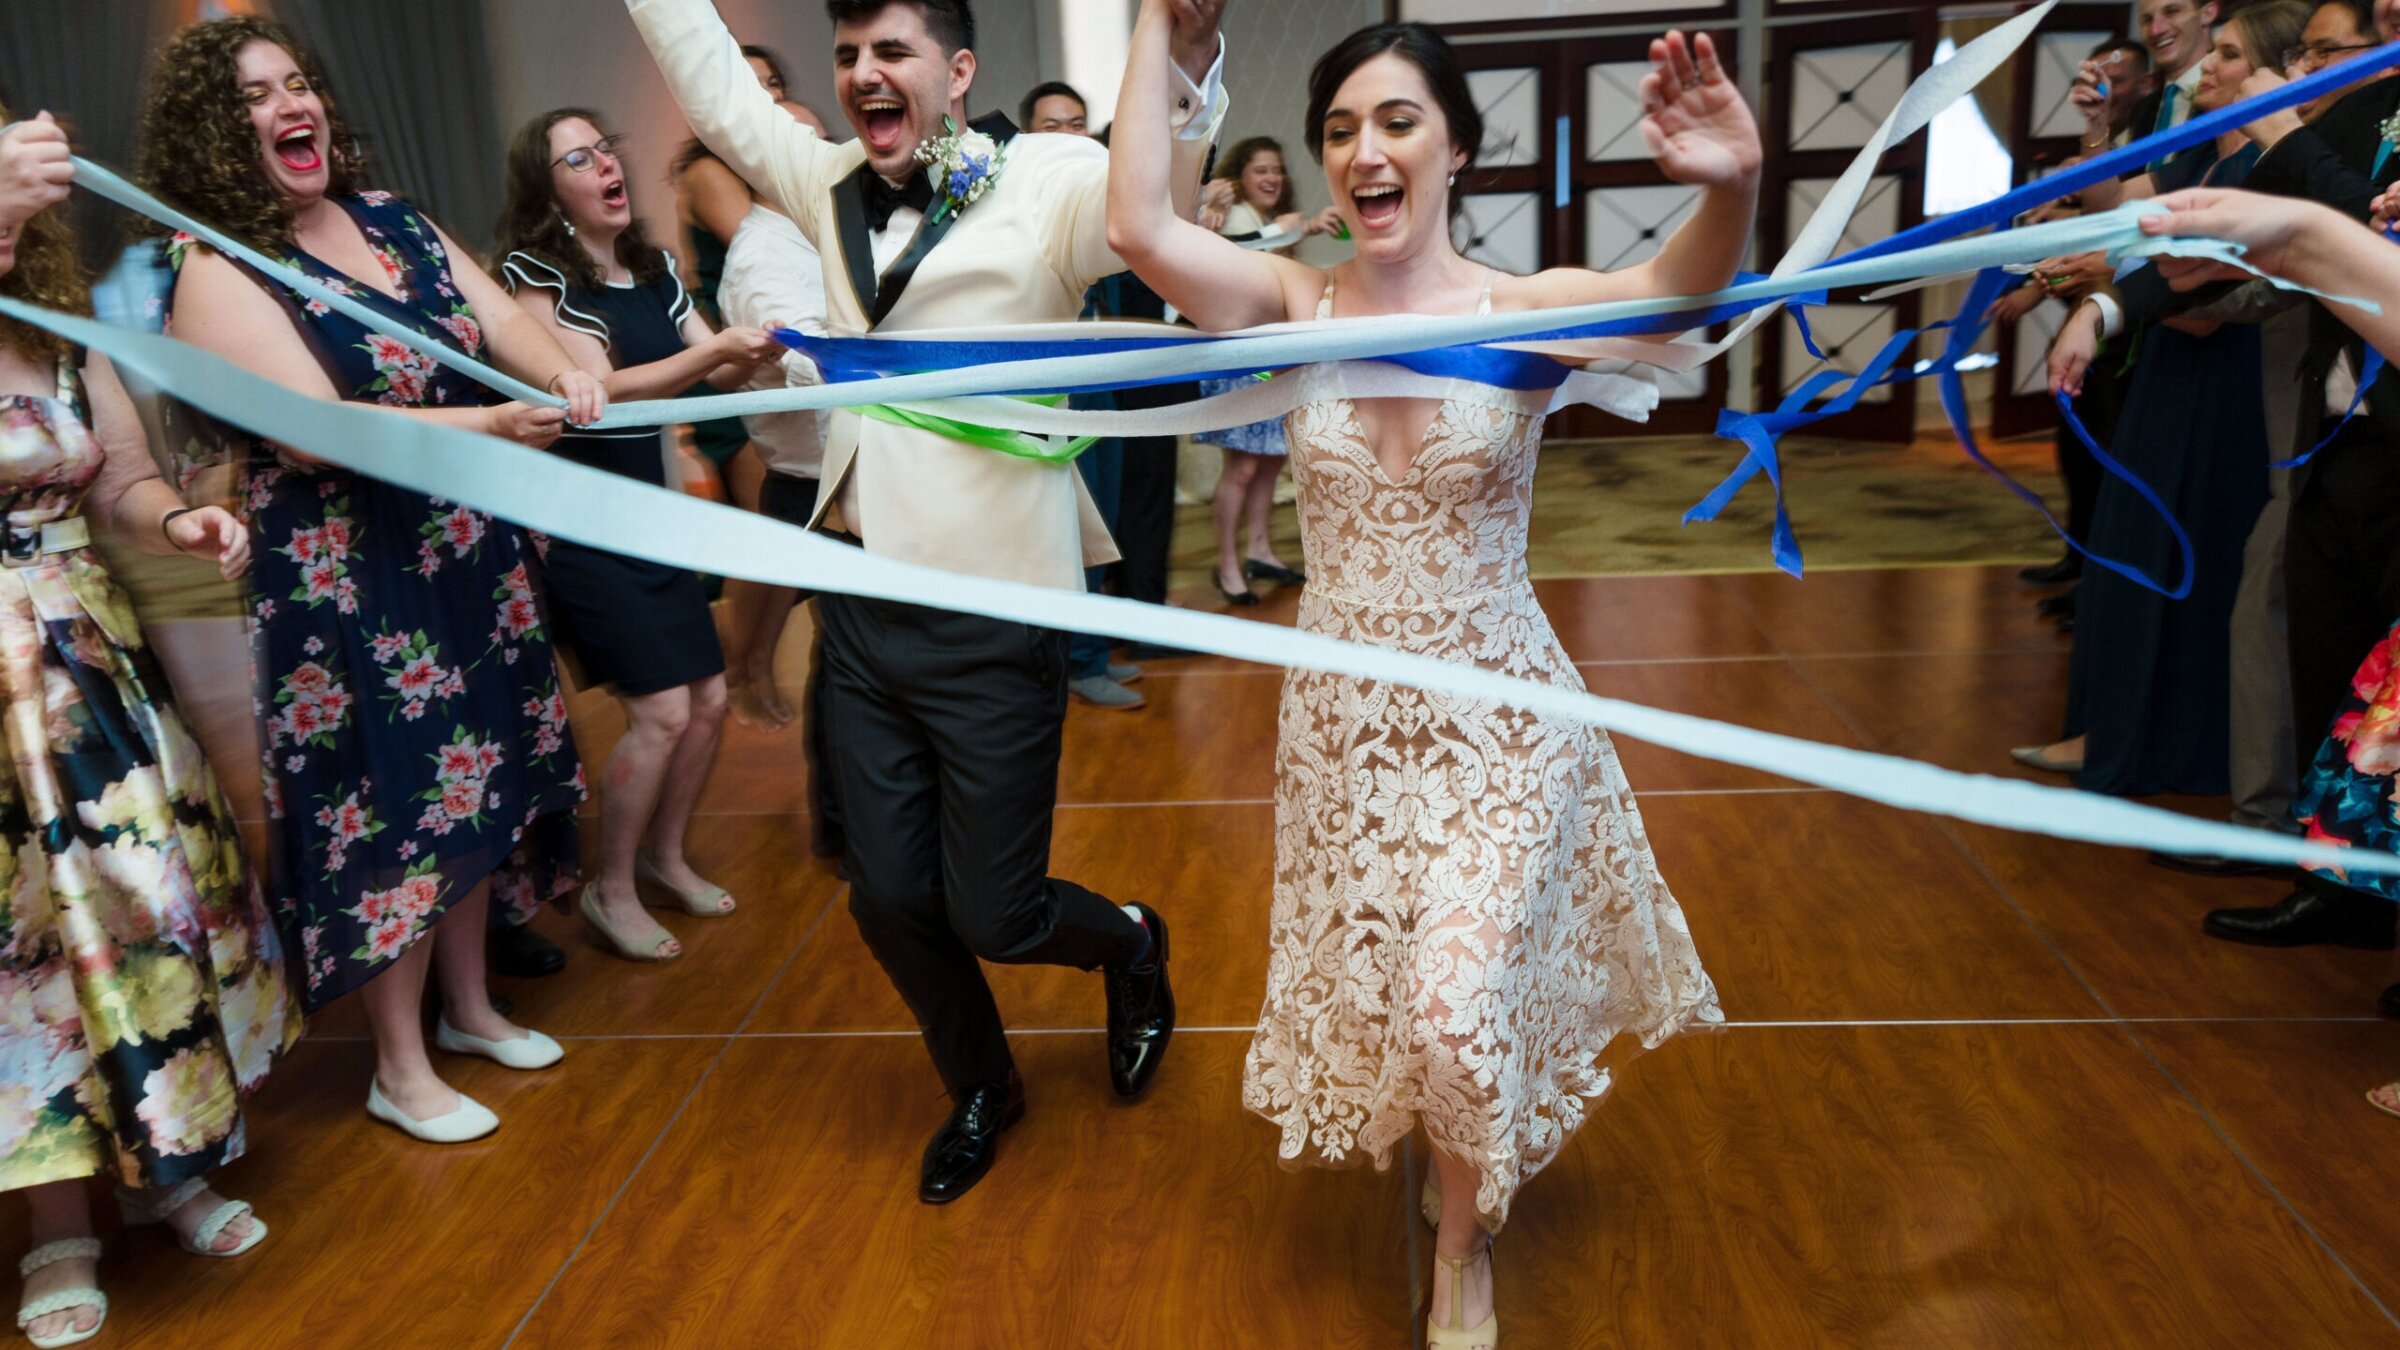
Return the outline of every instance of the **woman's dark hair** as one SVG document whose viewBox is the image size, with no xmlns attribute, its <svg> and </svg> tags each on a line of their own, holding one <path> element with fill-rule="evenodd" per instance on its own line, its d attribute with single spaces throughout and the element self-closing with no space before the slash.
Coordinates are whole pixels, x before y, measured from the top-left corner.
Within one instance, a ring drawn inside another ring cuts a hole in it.
<svg viewBox="0 0 2400 1350">
<path fill-rule="evenodd" d="M 1463 174 L 1473 169 L 1484 135 L 1484 122 L 1453 49 L 1440 34 L 1426 24 L 1410 22 L 1375 25 L 1355 31 L 1319 58 L 1309 76 L 1309 98 L 1304 125 L 1311 155 L 1322 163 L 1325 126 L 1337 91 L 1354 72 L 1373 58 L 1389 53 L 1418 68 L 1446 121 L 1450 140 L 1467 156 L 1458 171 Z M 1454 191 L 1448 201 L 1454 218 L 1462 209 L 1462 196 Z"/>
<path fill-rule="evenodd" d="M 292 208 L 263 171 L 259 141 L 240 91 L 237 54 L 251 41 L 269 41 L 285 50 L 318 96 L 325 111 L 329 196 L 345 195 L 365 188 L 365 156 L 345 123 L 319 61 L 288 30 L 271 20 L 242 16 L 191 25 L 177 32 L 160 53 L 142 115 L 136 177 L 164 200 L 260 249 L 274 253 L 292 245 Z M 148 224 L 151 233 L 164 233 L 168 227 Z"/>
<path fill-rule="evenodd" d="M 92 314 L 89 286 L 64 209 L 55 206 L 37 213 L 19 227 L 14 268 L 0 278 L 0 295 L 50 309 L 86 316 Z M 70 342 L 45 330 L 0 317 L 0 349 L 12 350 L 34 363 L 64 359 L 72 349 Z M 10 121 L 6 106 L 0 106 L 0 126 Z"/>
<path fill-rule="evenodd" d="M 498 258 L 521 250 L 564 273 L 575 286 L 595 291 L 606 281 L 584 248 L 576 243 L 556 202 L 551 178 L 550 130 L 560 122 L 578 118 L 600 128 L 598 114 L 582 108 L 561 108 L 539 115 L 523 125 L 513 136 L 506 158 L 507 199 L 496 229 Z M 616 240 L 615 255 L 640 284 L 650 284 L 666 274 L 667 266 L 659 249 L 648 241 L 638 216 Z"/>
<path fill-rule="evenodd" d="M 1272 137 L 1256 136 L 1237 142 L 1218 159 L 1214 177 L 1235 183 L 1238 189 L 1249 162 L 1262 152 L 1271 152 L 1284 159 L 1284 151 L 1279 142 Z M 1264 213 L 1270 220 L 1296 209 L 1293 181 L 1287 165 L 1283 189 L 1276 202 Z M 1246 196 L 1238 199 L 1247 202 Z"/>
<path fill-rule="evenodd" d="M 771 76 L 782 89 L 779 98 L 789 98 L 788 76 L 779 57 L 771 49 L 755 44 L 742 44 L 739 50 L 746 59 L 762 61 L 768 66 Z M 671 171 L 673 176 L 679 176 L 699 160 L 716 158 L 696 136 L 689 139 L 681 148 L 672 163 Z"/>
<path fill-rule="evenodd" d="M 976 23 L 969 0 L 827 0 L 828 18 L 835 24 L 872 18 L 894 3 L 911 4 L 920 11 L 929 34 L 942 46 L 946 55 L 953 55 L 962 50 L 972 50 L 976 44 Z"/>
</svg>

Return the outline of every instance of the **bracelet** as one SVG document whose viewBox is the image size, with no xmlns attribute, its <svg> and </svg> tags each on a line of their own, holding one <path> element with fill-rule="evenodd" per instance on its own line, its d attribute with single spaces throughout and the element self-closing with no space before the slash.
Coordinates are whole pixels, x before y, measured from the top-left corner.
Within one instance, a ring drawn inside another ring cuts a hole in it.
<svg viewBox="0 0 2400 1350">
<path fill-rule="evenodd" d="M 172 546 L 174 541 L 167 531 L 168 525 L 178 516 L 190 513 L 198 509 L 190 506 L 184 506 L 164 512 L 159 521 L 159 527 L 162 534 Z"/>
<path fill-rule="evenodd" d="M 571 371 L 562 371 L 554 374 L 544 386 L 545 391 L 554 394 L 558 394 L 557 386 Z"/>
</svg>

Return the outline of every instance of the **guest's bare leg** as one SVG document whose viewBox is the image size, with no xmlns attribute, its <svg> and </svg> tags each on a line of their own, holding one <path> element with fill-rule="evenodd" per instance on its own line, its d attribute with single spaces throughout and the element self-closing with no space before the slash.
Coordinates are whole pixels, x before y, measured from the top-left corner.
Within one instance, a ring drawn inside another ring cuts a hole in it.
<svg viewBox="0 0 2400 1350">
<path fill-rule="evenodd" d="M 1219 547 L 1217 581 L 1221 590 L 1238 595 L 1248 589 L 1238 535 L 1251 483 L 1259 462 L 1256 457 L 1226 448 L 1222 451 L 1223 471 L 1212 501 L 1212 517 Z"/>
<path fill-rule="evenodd" d="M 438 920 L 434 933 L 421 937 L 358 993 L 368 1017 L 376 1054 L 375 1081 L 385 1098 L 404 1113 L 418 1120 L 433 1119 L 458 1109 L 461 1096 L 440 1078 L 428 1057 L 422 1019 L 422 1000 L 435 946 L 445 926 L 468 934 L 480 955 L 483 937 L 482 907 L 476 905 L 472 921 L 461 920 L 455 906 Z"/>
<path fill-rule="evenodd" d="M 1244 497 L 1245 522 L 1247 529 L 1246 559 L 1260 561 L 1279 568 L 1286 566 L 1273 547 L 1271 526 L 1275 492 L 1287 459 L 1284 455 L 1268 457 L 1252 457 L 1255 467 Z"/>
<path fill-rule="evenodd" d="M 490 899 L 490 886 L 487 879 L 448 911 L 432 936 L 435 969 L 448 1023 L 460 1032 L 486 1040 L 498 1041 L 516 1038 L 522 1029 L 498 1013 L 489 997 L 484 935 Z"/>
<path fill-rule="evenodd" d="M 665 930 L 642 908 L 635 882 L 634 859 L 659 805 L 669 764 L 692 721 L 691 685 L 621 698 L 629 723 L 603 769 L 600 790 L 601 820 L 600 861 L 596 883 L 600 905 L 609 927 L 631 942 L 647 950 Z M 665 954 L 679 953 L 680 945 L 670 941 Z"/>
<path fill-rule="evenodd" d="M 1435 1241 L 1436 1252 L 1456 1260 L 1475 1256 L 1486 1249 L 1488 1235 L 1480 1223 L 1476 1204 L 1477 1172 L 1469 1163 L 1453 1158 L 1438 1145 L 1428 1148 L 1442 1200 L 1442 1214 Z M 1493 1276 L 1489 1260 L 1478 1260 L 1468 1266 L 1464 1274 L 1462 1318 L 1451 1318 L 1451 1282 L 1438 1263 L 1433 1284 L 1432 1322 L 1436 1325 L 1462 1325 L 1470 1328 L 1479 1325 L 1493 1309 Z"/>
<path fill-rule="evenodd" d="M 706 891 L 712 884 L 693 872 L 684 853 L 688 826 L 714 764 L 727 707 L 726 682 L 721 675 L 687 685 L 689 714 L 683 731 L 671 752 L 646 833 L 647 850 L 660 876 L 673 888 L 688 892 Z"/>
</svg>

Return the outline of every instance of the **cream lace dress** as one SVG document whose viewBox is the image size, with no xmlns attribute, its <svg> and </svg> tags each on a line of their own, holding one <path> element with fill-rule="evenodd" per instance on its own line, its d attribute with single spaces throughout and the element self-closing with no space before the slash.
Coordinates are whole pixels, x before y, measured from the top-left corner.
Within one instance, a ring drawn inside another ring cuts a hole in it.
<svg viewBox="0 0 2400 1350">
<path fill-rule="evenodd" d="M 1279 1125 L 1285 1162 L 1388 1167 L 1391 1151 L 1420 1119 L 1438 1147 L 1478 1168 L 1477 1210 L 1496 1232 L 1522 1182 L 1551 1161 L 1612 1078 L 1602 1055 L 1622 1032 L 1648 1049 L 1689 1025 L 1723 1020 L 1680 909 L 1658 872 L 1617 756 L 1603 732 L 1491 703 L 1298 669 L 1286 676 L 1278 714 L 1275 870 L 1266 997 L 1245 1068 L 1244 1105 Z M 1404 479 L 1387 477 L 1331 370 L 1301 372 L 1320 386 L 1287 420 L 1310 581 L 1298 607 L 1300 628 L 1577 689 L 1583 684 L 1536 600 L 1525 560 L 1531 494 L 1547 395 L 1458 383 L 1439 408 Z M 1332 317 L 1331 280 L 1317 314 Z"/>
</svg>

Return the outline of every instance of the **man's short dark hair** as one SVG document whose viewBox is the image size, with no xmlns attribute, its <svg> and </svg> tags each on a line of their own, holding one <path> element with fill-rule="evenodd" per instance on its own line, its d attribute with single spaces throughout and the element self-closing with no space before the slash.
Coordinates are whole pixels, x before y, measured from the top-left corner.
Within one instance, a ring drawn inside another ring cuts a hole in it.
<svg viewBox="0 0 2400 1350">
<path fill-rule="evenodd" d="M 828 17 L 836 24 L 871 19 L 893 3 L 911 4 L 921 12 L 928 31 L 948 54 L 975 49 L 976 25 L 969 0 L 827 0 Z"/>
<path fill-rule="evenodd" d="M 1020 105 L 1018 122 L 1021 128 L 1031 129 L 1034 119 L 1035 108 L 1042 99 L 1057 96 L 1070 98 L 1088 115 L 1088 103 L 1080 93 L 1069 84 L 1059 81 L 1049 81 L 1036 86 L 1025 95 Z"/>
<path fill-rule="evenodd" d="M 2319 0 L 2312 6 L 2311 18 L 2317 11 L 2335 5 L 2349 13 L 2355 31 L 2371 39 L 2377 35 L 2373 0 Z"/>
</svg>

